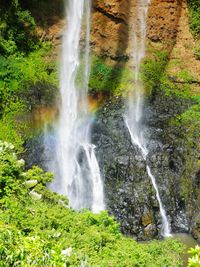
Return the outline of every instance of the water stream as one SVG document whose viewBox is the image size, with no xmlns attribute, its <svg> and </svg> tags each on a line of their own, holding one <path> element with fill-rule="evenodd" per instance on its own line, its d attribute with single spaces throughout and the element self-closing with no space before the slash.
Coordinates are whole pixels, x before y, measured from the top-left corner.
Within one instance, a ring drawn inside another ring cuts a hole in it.
<svg viewBox="0 0 200 267">
<path fill-rule="evenodd" d="M 64 33 L 62 48 L 62 55 L 60 71 L 60 87 L 61 101 L 59 109 L 59 119 L 55 129 L 55 149 L 53 159 L 49 165 L 49 169 L 54 172 L 55 178 L 50 187 L 53 190 L 68 197 L 70 206 L 75 209 L 90 208 L 96 213 L 104 209 L 103 185 L 97 159 L 95 155 L 95 147 L 91 142 L 91 131 L 92 115 L 89 114 L 87 97 L 90 68 L 90 0 L 69 0 L 66 6 L 67 20 L 67 26 Z M 85 43 L 83 59 L 84 70 L 82 72 L 81 85 L 77 85 L 76 79 L 78 71 L 80 67 L 80 41 L 83 22 L 85 22 L 86 27 L 85 32 Z"/>
<path fill-rule="evenodd" d="M 134 87 L 130 95 L 129 100 L 128 107 L 127 111 L 125 115 L 125 122 L 130 134 L 132 142 L 135 145 L 139 148 L 142 154 L 144 160 L 146 161 L 148 152 L 146 141 L 144 137 L 143 128 L 141 124 L 141 120 L 143 115 L 143 107 L 144 89 L 143 84 L 139 76 L 141 63 L 145 55 L 146 24 L 148 7 L 150 0 L 139 0 L 138 7 L 138 16 L 136 22 L 134 26 L 133 47 L 134 76 Z M 165 237 L 170 236 L 170 227 L 162 201 L 160 197 L 159 190 L 157 185 L 156 180 L 151 171 L 150 166 L 146 165 L 147 173 L 152 183 L 155 190 L 158 203 L 159 203 L 160 213 L 162 220 L 162 225 L 161 234 Z"/>
</svg>

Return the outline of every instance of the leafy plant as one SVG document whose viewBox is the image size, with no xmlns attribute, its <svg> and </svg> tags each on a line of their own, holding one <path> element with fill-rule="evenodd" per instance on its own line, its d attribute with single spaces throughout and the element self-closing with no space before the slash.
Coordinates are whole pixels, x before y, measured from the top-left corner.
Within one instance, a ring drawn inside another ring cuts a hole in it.
<svg viewBox="0 0 200 267">
<path fill-rule="evenodd" d="M 34 19 L 28 9 L 24 8 L 22 1 L 14 0 L 9 0 L 7 1 L 3 1 L 0 6 L 0 125 L 1 129 L 0 134 L 0 139 L 13 143 L 18 151 L 19 152 L 23 152 L 23 143 L 29 133 L 30 112 L 38 105 L 43 104 L 52 104 L 55 99 L 57 84 L 57 75 L 55 65 L 47 58 L 51 50 L 51 45 L 48 43 L 40 42 L 35 31 L 36 25 Z"/>
<path fill-rule="evenodd" d="M 56 97 L 57 89 L 57 75 L 54 66 L 44 61 L 44 57 L 49 53 L 50 47 L 46 44 L 41 48 L 33 52 L 26 56 L 18 53 L 7 57 L 0 56 L 0 125 L 1 129 L 0 134 L 0 139 L 13 143 L 20 152 L 23 150 L 23 143 L 29 131 L 29 120 L 27 119 L 32 109 L 38 105 L 52 104 Z M 48 70 L 52 68 L 51 72 Z"/>
<path fill-rule="evenodd" d="M 200 0 L 188 0 L 188 4 L 190 13 L 190 26 L 193 33 L 195 37 L 199 37 L 200 33 Z"/>
<path fill-rule="evenodd" d="M 71 266 L 80 266 L 85 262 L 89 266 L 100 266 L 104 267 L 111 266 L 127 267 L 132 266 L 147 267 L 166 266 L 170 267 L 177 266 L 181 266 L 180 256 L 182 249 L 182 245 L 178 242 L 172 239 L 167 240 L 163 242 L 155 241 L 145 244 L 139 244 L 131 238 L 123 237 L 119 231 L 119 226 L 112 217 L 110 217 L 106 211 L 99 214 L 94 214 L 87 210 L 76 212 L 68 207 L 66 198 L 50 191 L 45 187 L 45 183 L 50 181 L 51 175 L 36 167 L 25 172 L 23 168 L 22 160 L 18 160 L 12 145 L 4 142 L 0 142 L 0 181 L 1 185 L 0 216 L 0 266 L 49 266 L 56 267 Z M 32 197 L 32 191 L 41 194 L 41 198 L 37 200 Z M 36 179 L 37 183 L 33 183 Z"/>
<path fill-rule="evenodd" d="M 8 4 L 1 5 L 0 9 L 1 25 L 0 29 L 1 35 L 0 50 L 1 54 L 9 55 L 14 53 L 18 51 L 27 52 L 31 51 L 36 48 L 37 43 L 37 39 L 35 33 L 35 28 L 36 24 L 33 18 L 28 10 L 23 10 L 19 4 L 18 0 L 10 0 Z"/>
<path fill-rule="evenodd" d="M 199 267 L 200 265 L 200 246 L 197 245 L 195 248 L 191 248 L 189 251 L 189 254 L 191 254 L 191 256 L 188 261 L 188 267 Z"/>
</svg>

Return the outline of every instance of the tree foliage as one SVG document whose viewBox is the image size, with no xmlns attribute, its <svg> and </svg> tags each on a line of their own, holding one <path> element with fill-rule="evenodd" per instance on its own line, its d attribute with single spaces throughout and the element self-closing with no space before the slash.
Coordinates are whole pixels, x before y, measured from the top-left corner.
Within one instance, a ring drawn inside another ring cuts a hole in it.
<svg viewBox="0 0 200 267">
<path fill-rule="evenodd" d="M 22 10 L 21 6 L 17 0 L 10 0 L 5 3 L 0 5 L 0 53 L 9 55 L 14 53 L 18 51 L 24 52 L 26 53 L 34 50 L 38 42 L 35 33 L 35 22 L 33 18 L 28 10 Z"/>
<path fill-rule="evenodd" d="M 57 83 L 57 75 L 55 65 L 46 58 L 51 49 L 51 45 L 46 42 L 42 42 L 37 38 L 35 21 L 30 12 L 22 7 L 22 2 L 17 0 L 10 0 L 0 2 L 0 129 L 0 139 L 14 143 L 20 153 L 23 149 L 23 143 L 28 132 L 30 117 L 30 112 L 38 105 L 47 103 L 51 104 L 55 98 Z"/>
</svg>

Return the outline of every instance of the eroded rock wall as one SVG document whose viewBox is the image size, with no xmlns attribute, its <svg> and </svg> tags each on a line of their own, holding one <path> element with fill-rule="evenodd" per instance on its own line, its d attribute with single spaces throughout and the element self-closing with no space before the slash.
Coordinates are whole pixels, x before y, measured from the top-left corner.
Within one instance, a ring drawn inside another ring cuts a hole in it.
<svg viewBox="0 0 200 267">
<path fill-rule="evenodd" d="M 166 49 L 171 49 L 175 43 L 178 30 L 178 23 L 180 18 L 180 14 L 182 6 L 182 0 L 152 0 L 149 6 L 148 17 L 148 23 L 147 21 L 148 29 L 147 36 L 150 41 L 154 43 L 160 43 Z"/>
<path fill-rule="evenodd" d="M 131 139 L 125 124 L 123 115 L 124 115 L 126 107 L 124 103 L 124 99 L 117 98 L 113 98 L 104 105 L 99 111 L 93 129 L 93 141 L 97 147 L 97 154 L 104 179 L 106 202 L 108 210 L 114 215 L 120 223 L 122 231 L 126 234 L 131 235 L 135 235 L 141 240 L 156 237 L 160 235 L 162 224 L 158 203 L 155 190 L 147 173 L 146 164 L 150 166 L 157 183 L 162 201 L 164 206 L 173 232 L 192 232 L 197 239 L 199 238 L 199 212 L 200 203 L 199 194 L 200 190 L 199 177 L 200 170 L 198 160 L 200 151 L 198 146 L 191 147 L 186 135 L 185 134 L 186 128 L 170 123 L 176 116 L 182 113 L 192 105 L 191 101 L 186 99 L 181 99 L 175 95 L 167 96 L 162 91 L 153 99 L 147 100 L 145 104 L 143 123 L 143 131 L 148 144 L 149 153 L 146 163 L 144 160 L 139 149 L 132 145 Z"/>
<path fill-rule="evenodd" d="M 138 22 L 136 20 L 137 9 L 139 4 L 139 0 L 92 0 L 92 7 L 91 30 L 91 46 L 94 54 L 116 61 L 127 60 L 131 55 L 131 45 L 134 27 L 133 25 Z M 178 24 L 183 0 L 152 0 L 149 6 L 147 28 L 147 35 L 150 46 L 154 46 L 159 49 L 171 49 L 175 43 L 178 30 Z M 38 34 L 42 40 L 48 40 L 52 41 L 55 48 L 60 46 L 63 29 L 65 22 L 64 18 L 65 12 L 63 1 L 58 0 L 54 3 L 49 3 L 48 5 L 49 9 L 45 12 L 37 12 L 37 8 L 34 6 L 30 8 L 33 15 L 38 22 Z"/>
<path fill-rule="evenodd" d="M 129 27 L 132 16 L 131 10 L 135 5 L 135 1 L 125 0 L 118 0 L 116 1 L 112 0 L 108 1 L 94 0 L 93 3 L 92 26 L 91 39 L 93 51 L 98 55 L 106 57 L 109 57 L 114 60 L 118 60 L 129 57 L 130 50 L 129 48 L 130 38 L 129 40 L 130 31 Z"/>
<path fill-rule="evenodd" d="M 127 234 L 136 235 L 140 239 L 146 239 L 158 236 L 161 223 L 159 208 L 154 189 L 146 171 L 146 165 L 140 152 L 132 143 L 124 121 L 123 115 L 125 111 L 125 99 L 112 97 L 99 109 L 93 129 L 92 139 L 96 147 L 97 154 L 104 179 L 107 209 L 117 218 L 121 225 L 122 231 Z M 148 162 L 157 181 L 163 203 L 165 207 L 173 231 L 191 231 L 195 237 L 200 240 L 200 220 L 199 211 L 200 201 L 199 197 L 200 187 L 200 172 L 198 164 L 199 147 L 188 147 L 188 142 L 183 134 L 186 129 L 170 125 L 170 120 L 187 109 L 192 103 L 185 100 L 181 100 L 175 96 L 168 97 L 161 92 L 146 102 L 143 122 L 145 134 L 149 142 L 149 152 Z M 195 71 L 198 76 L 199 66 L 192 53 L 190 48 L 194 46 L 194 41 L 189 31 L 187 5 L 184 0 L 152 0 L 149 8 L 147 24 L 147 51 L 148 57 L 157 50 L 170 52 L 170 64 L 176 61 L 183 62 L 178 66 L 174 64 L 172 69 L 168 69 L 168 74 L 174 78 L 183 67 Z M 110 63 L 123 66 L 129 63 L 132 52 L 132 41 L 133 25 L 136 23 L 138 0 L 92 0 L 91 34 L 91 46 L 93 54 L 105 58 Z M 51 40 L 55 48 L 59 47 L 65 22 L 64 17 L 57 14 L 47 19 L 47 26 L 40 25 L 38 32 L 42 40 Z M 198 82 L 195 86 L 195 91 L 199 91 Z M 58 51 L 54 54 L 58 57 Z M 184 57 L 188 56 L 189 60 Z"/>
<path fill-rule="evenodd" d="M 103 0 L 94 0 L 93 3 L 92 28 L 92 36 L 91 34 L 93 51 L 98 55 L 111 58 L 115 60 L 119 60 L 125 58 L 129 58 L 131 54 L 131 49 L 132 35 L 134 28 L 133 24 L 137 23 L 136 16 L 139 3 L 139 0 L 116 0 L 118 1 L 110 0 L 109 1 Z M 147 28 L 147 36 L 150 44 L 160 49 L 164 49 L 171 50 L 176 41 L 178 26 L 182 4 L 182 0 L 152 0 L 149 6 Z"/>
<path fill-rule="evenodd" d="M 152 97 L 146 101 L 143 124 L 150 152 L 148 158 L 148 162 L 156 179 L 164 206 L 171 225 L 174 232 L 192 232 L 196 239 L 200 238 L 199 229 L 199 194 L 200 190 L 198 157 L 200 152 L 198 144 L 192 148 L 189 143 L 187 136 L 182 133 L 188 130 L 181 126 L 172 125 L 171 122 L 177 115 L 181 114 L 192 105 L 191 101 L 180 97 L 175 94 L 169 96 L 162 92 L 158 92 Z M 146 165 L 139 150 L 132 145 L 129 134 L 126 128 L 123 117 L 125 110 L 124 99 L 111 99 L 98 113 L 93 135 L 93 140 L 97 147 L 97 152 L 105 182 L 105 191 L 108 209 L 121 223 L 122 231 L 128 234 L 136 235 L 140 239 L 152 238 L 158 235 L 161 224 L 158 204 L 153 187 L 146 171 Z M 167 72 L 170 77 L 176 80 L 179 71 L 186 70 L 198 69 L 199 63 L 194 57 L 191 47 L 195 43 L 189 29 L 187 6 L 186 1 L 172 0 L 152 0 L 149 9 L 147 26 L 147 55 L 149 56 L 156 51 L 166 51 L 170 54 L 167 68 Z M 112 28 L 111 26 L 103 36 L 104 30 L 100 25 L 104 23 L 105 16 L 109 26 L 110 17 L 104 13 L 106 12 L 118 18 L 112 25 L 129 23 L 129 29 L 123 32 L 129 42 L 126 46 L 120 46 L 120 55 L 131 57 L 131 32 L 136 10 L 137 0 L 130 5 L 130 10 L 125 13 L 119 13 L 116 8 L 126 1 L 107 1 L 95 2 L 97 6 L 93 18 L 98 15 L 101 22 L 94 25 L 93 42 L 95 53 L 116 60 L 120 60 L 119 54 L 116 58 L 116 48 L 112 44 L 112 36 L 109 32 Z M 113 31 L 116 44 L 120 38 L 118 31 Z M 200 91 L 197 78 L 195 82 L 195 93 Z M 183 81 L 174 81 L 175 86 Z M 98 39 L 98 34 L 104 37 Z M 103 50 L 97 50 L 102 46 Z M 195 71 L 197 77 L 199 71 Z M 194 87 L 189 86 L 191 91 Z M 130 16 L 128 21 L 126 15 Z M 188 60 L 185 55 L 189 56 Z"/>
</svg>

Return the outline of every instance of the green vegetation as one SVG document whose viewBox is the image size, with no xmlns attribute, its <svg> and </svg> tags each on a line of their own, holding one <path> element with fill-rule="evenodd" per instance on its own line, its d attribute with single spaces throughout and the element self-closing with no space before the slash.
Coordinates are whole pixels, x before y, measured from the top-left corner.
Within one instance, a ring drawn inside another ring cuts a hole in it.
<svg viewBox="0 0 200 267">
<path fill-rule="evenodd" d="M 56 89 L 56 85 L 57 81 L 56 76 L 55 66 L 49 61 L 47 56 L 51 48 L 49 43 L 41 43 L 38 39 L 35 31 L 36 23 L 28 10 L 23 10 L 21 6 L 17 0 L 13 0 L 0 5 L 0 91 L 0 139 L 14 143 L 16 148 L 20 152 L 24 149 L 22 147 L 28 128 L 27 118 L 33 107 L 45 100 L 54 99 L 52 87 Z"/>
<path fill-rule="evenodd" d="M 186 160 L 185 165 L 185 170 L 183 174 L 182 174 L 180 186 L 180 193 L 182 197 L 186 200 L 188 200 L 192 198 L 192 194 L 194 194 L 194 191 L 198 196 L 199 192 L 199 191 L 198 187 L 194 189 L 193 187 L 193 183 L 192 179 L 188 179 L 193 171 L 196 170 L 196 174 L 199 170 L 199 166 L 198 155 L 195 156 L 195 149 L 198 148 L 199 144 L 200 136 L 200 102 L 198 101 L 198 97 L 194 97 L 193 99 L 195 100 L 196 104 L 192 105 L 191 107 L 181 114 L 175 117 L 172 121 L 173 124 L 178 127 L 181 134 L 180 134 L 185 143 L 185 147 L 187 148 Z M 196 160 L 193 159 L 196 158 Z"/>
<path fill-rule="evenodd" d="M 188 261 L 188 267 L 199 267 L 200 265 L 200 246 L 196 246 L 195 248 L 191 248 L 189 251 L 189 252 L 191 255 L 191 256 Z"/>
<path fill-rule="evenodd" d="M 198 95 L 194 95 L 196 96 L 190 96 L 193 101 L 193 105 L 190 106 L 186 111 L 181 114 L 177 116 L 176 117 L 174 121 L 173 119 L 173 123 L 178 126 L 183 128 L 182 134 L 184 135 L 184 138 L 187 142 L 188 146 L 189 146 L 192 148 L 198 144 L 200 136 L 200 96 Z"/>
<path fill-rule="evenodd" d="M 166 96 L 170 96 L 174 95 L 180 98 L 191 98 L 190 89 L 190 85 L 194 79 L 192 75 L 186 70 L 182 70 L 172 77 L 167 74 L 168 64 L 168 53 L 164 51 L 154 51 L 152 58 L 146 58 L 142 66 L 141 71 L 142 81 L 143 79 L 146 92 L 151 95 L 154 95 L 163 90 Z"/>
<path fill-rule="evenodd" d="M 0 6 L 0 51 L 1 54 L 6 54 L 8 55 L 13 54 L 19 51 L 22 52 L 27 53 L 36 49 L 38 45 L 38 41 L 35 34 L 35 22 L 28 10 L 23 10 L 19 4 L 18 0 L 11 0 L 6 2 Z"/>
<path fill-rule="evenodd" d="M 199 138 L 200 138 L 200 104 L 195 104 L 197 105 L 194 105 L 176 118 L 178 123 L 181 125 L 185 125 L 184 126 L 187 130 L 187 134 L 188 138 L 191 138 L 187 141 L 194 142 Z"/>
<path fill-rule="evenodd" d="M 155 241 L 145 244 L 139 244 L 130 238 L 123 237 L 120 233 L 118 224 L 106 212 L 96 215 L 88 211 L 76 212 L 67 207 L 67 200 L 63 197 L 49 191 L 44 185 L 50 181 L 52 177 L 50 173 L 44 173 L 40 168 L 36 167 L 24 172 L 24 161 L 17 159 L 13 145 L 4 142 L 0 142 L 0 154 L 1 158 L 0 165 L 0 219 L 0 266 L 39 266 L 53 266 L 57 267 L 62 266 L 81 266 L 84 262 L 89 266 L 119 266 L 123 267 L 136 266 L 153 267 L 160 266 L 177 267 L 182 265 L 178 257 L 182 250 L 182 246 L 176 241 L 170 239 L 163 242 Z"/>
<path fill-rule="evenodd" d="M 45 102 L 45 100 L 51 103 L 55 97 L 52 92 L 56 93 L 56 75 L 54 70 L 49 73 L 50 65 L 44 62 L 43 58 L 48 52 L 48 48 L 44 47 L 30 53 L 26 56 L 22 54 L 16 54 L 5 57 L 0 56 L 0 125 L 1 126 L 0 139 L 14 143 L 19 151 L 21 151 L 24 137 L 26 131 L 22 131 L 28 128 L 26 117 L 35 106 Z"/>
<path fill-rule="evenodd" d="M 165 105 L 168 109 L 174 101 L 179 109 L 178 105 L 185 105 L 185 110 L 183 113 L 173 117 L 166 121 L 166 124 L 173 129 L 177 129 L 178 133 L 175 142 L 184 142 L 184 146 L 187 151 L 185 155 L 184 171 L 181 176 L 179 185 L 180 187 L 180 195 L 185 201 L 189 201 L 194 193 L 199 194 L 198 188 L 193 189 L 193 180 L 187 177 L 191 177 L 191 173 L 198 173 L 199 170 L 198 155 L 195 154 L 199 146 L 200 134 L 200 97 L 198 94 L 194 95 L 191 90 L 191 84 L 196 80 L 185 68 L 178 72 L 173 76 L 168 75 L 168 69 L 170 69 L 168 62 L 167 54 L 164 52 L 156 52 L 154 57 L 145 59 L 142 68 L 142 74 L 145 86 L 147 91 L 150 92 L 153 97 L 158 97 L 161 92 L 161 99 L 164 95 L 167 104 L 168 101 L 170 106 Z M 176 105 L 171 107 L 175 109 Z"/>
<path fill-rule="evenodd" d="M 141 73 L 142 71 L 142 79 L 143 79 L 146 90 L 149 94 L 154 94 L 160 87 L 162 82 L 161 80 L 165 71 L 166 66 L 168 62 L 168 56 L 167 52 L 164 52 L 156 51 L 153 58 L 147 58 L 144 62 L 142 66 Z"/>
<path fill-rule="evenodd" d="M 197 60 L 200 60 L 200 42 L 198 41 L 196 45 L 194 50 L 194 54 Z"/>
<path fill-rule="evenodd" d="M 69 208 L 67 199 L 48 190 L 46 186 L 52 179 L 52 174 L 45 172 L 37 166 L 25 171 L 25 162 L 17 157 L 23 150 L 23 144 L 29 133 L 30 114 L 34 108 L 41 104 L 52 104 L 56 96 L 57 76 L 55 65 L 50 59 L 51 44 L 39 41 L 36 31 L 36 22 L 32 14 L 28 9 L 36 6 L 44 12 L 54 12 L 52 6 L 46 9 L 44 7 L 49 0 L 32 0 L 28 1 L 18 0 L 3 0 L 0 9 L 0 141 L 0 157 L 0 267 L 15 266 L 36 267 L 46 266 L 50 267 L 69 266 L 112 266 L 123 267 L 128 266 L 145 267 L 182 266 L 180 255 L 182 251 L 182 245 L 178 242 L 171 239 L 161 242 L 155 241 L 144 244 L 138 244 L 135 240 L 120 235 L 119 226 L 106 212 L 96 215 L 87 210 L 78 212 Z M 121 66 L 108 66 L 102 58 L 93 57 L 89 86 L 91 90 L 104 91 L 110 94 L 121 95 L 126 94 L 132 88 L 133 74 L 131 69 Z M 167 95 L 173 92 L 179 92 L 171 81 L 164 73 L 168 58 L 167 52 L 157 52 L 154 58 L 146 60 L 143 65 L 142 74 L 148 92 L 153 93 L 160 89 L 164 89 Z M 188 126 L 192 134 L 197 133 L 196 129 L 200 125 L 198 120 L 192 125 L 192 120 L 199 119 L 199 107 L 198 103 L 185 113 L 176 118 L 178 122 Z M 191 80 L 191 77 L 185 71 L 179 74 L 181 79 Z M 45 15 L 39 25 L 47 26 Z M 198 31 L 198 26 L 193 26 L 196 35 Z M 55 9 L 58 4 L 54 0 Z M 186 89 L 182 94 L 186 96 Z"/>
<path fill-rule="evenodd" d="M 194 36 L 198 38 L 200 35 L 200 0 L 188 0 L 188 4 L 190 13 L 190 26 L 192 31 L 194 35 Z"/>
<path fill-rule="evenodd" d="M 132 87 L 133 78 L 133 74 L 131 70 L 127 67 L 115 66 L 107 66 L 103 59 L 95 57 L 93 57 L 92 62 L 91 68 L 91 72 L 89 84 L 89 88 L 92 90 L 99 91 L 103 91 L 108 93 L 109 94 L 121 95 L 123 94 L 125 95 Z"/>
</svg>

